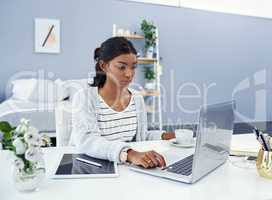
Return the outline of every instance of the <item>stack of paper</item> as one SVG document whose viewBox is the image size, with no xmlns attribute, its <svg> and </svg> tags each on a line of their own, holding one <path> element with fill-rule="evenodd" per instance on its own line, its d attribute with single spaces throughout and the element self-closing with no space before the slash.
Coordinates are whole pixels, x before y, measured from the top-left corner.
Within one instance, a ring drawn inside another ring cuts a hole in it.
<svg viewBox="0 0 272 200">
<path fill-rule="evenodd" d="M 231 149 L 230 154 L 232 155 L 243 156 L 257 156 L 258 153 L 261 147 L 261 146 L 257 140 L 256 141 L 256 136 L 252 133 L 250 134 L 245 134 L 233 135 L 232 138 Z"/>
</svg>

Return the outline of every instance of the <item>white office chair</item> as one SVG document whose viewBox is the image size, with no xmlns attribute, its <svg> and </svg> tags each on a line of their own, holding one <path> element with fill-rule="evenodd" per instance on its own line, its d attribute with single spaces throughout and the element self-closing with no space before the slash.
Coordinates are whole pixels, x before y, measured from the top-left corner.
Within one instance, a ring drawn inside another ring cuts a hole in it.
<svg viewBox="0 0 272 200">
<path fill-rule="evenodd" d="M 58 147 L 62 146 L 66 146 L 69 145 L 72 129 L 72 104 L 71 100 L 72 100 L 74 94 L 81 89 L 87 88 L 89 83 L 87 79 L 79 79 L 75 80 L 68 80 L 66 84 L 64 87 L 68 92 L 69 100 L 64 100 L 57 103 L 55 110 L 56 130 L 56 143 Z"/>
<path fill-rule="evenodd" d="M 56 107 L 55 111 L 56 129 L 56 143 L 57 147 L 66 146 L 68 146 L 72 130 L 72 105 L 70 101 L 60 101 Z"/>
</svg>

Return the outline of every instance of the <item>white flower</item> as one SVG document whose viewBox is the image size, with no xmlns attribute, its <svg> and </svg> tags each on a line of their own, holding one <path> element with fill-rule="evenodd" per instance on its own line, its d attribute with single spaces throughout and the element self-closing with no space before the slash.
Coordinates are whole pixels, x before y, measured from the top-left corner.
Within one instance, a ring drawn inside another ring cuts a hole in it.
<svg viewBox="0 0 272 200">
<path fill-rule="evenodd" d="M 20 120 L 20 124 L 16 127 L 15 132 L 19 134 L 22 134 L 28 131 L 29 127 L 30 121 L 23 118 Z"/>
<path fill-rule="evenodd" d="M 38 130 L 36 128 L 32 127 L 30 127 L 28 131 L 25 133 L 24 138 L 26 142 L 30 145 L 35 146 L 41 146 L 42 144 L 42 139 L 40 135 L 38 134 Z"/>
<path fill-rule="evenodd" d="M 30 127 L 29 128 L 28 133 L 32 133 L 33 134 L 38 135 L 39 133 L 38 129 L 32 126 Z"/>
<path fill-rule="evenodd" d="M 41 136 L 42 144 L 41 146 L 51 146 L 51 144 L 50 137 L 46 135 L 43 135 Z"/>
<path fill-rule="evenodd" d="M 23 169 L 24 167 L 24 163 L 22 159 L 17 157 L 16 158 L 14 161 L 15 167 L 18 169 Z"/>
<path fill-rule="evenodd" d="M 43 141 L 41 136 L 39 134 L 38 137 L 37 136 L 35 142 L 37 143 L 33 144 L 33 145 L 37 147 L 41 147 L 43 145 Z"/>
<path fill-rule="evenodd" d="M 39 152 L 38 148 L 37 148 L 32 147 L 28 149 L 25 153 L 25 158 L 30 161 L 34 162 L 39 161 L 41 157 L 41 153 Z"/>
<path fill-rule="evenodd" d="M 23 124 L 21 124 L 17 126 L 15 130 L 16 133 L 18 134 L 22 134 L 26 132 L 27 131 L 29 127 Z"/>
<path fill-rule="evenodd" d="M 31 121 L 24 118 L 23 117 L 20 121 L 20 123 L 25 125 L 28 126 L 29 126 L 30 122 Z"/>
<path fill-rule="evenodd" d="M 17 138 L 13 141 L 13 145 L 16 149 L 16 154 L 19 155 L 24 154 L 26 150 L 26 145 L 22 140 L 21 138 Z"/>
</svg>

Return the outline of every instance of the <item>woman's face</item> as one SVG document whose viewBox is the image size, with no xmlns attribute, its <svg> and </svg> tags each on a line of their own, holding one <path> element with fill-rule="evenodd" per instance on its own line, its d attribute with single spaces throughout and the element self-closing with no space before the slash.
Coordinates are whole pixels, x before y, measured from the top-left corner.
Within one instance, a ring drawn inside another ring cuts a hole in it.
<svg viewBox="0 0 272 200">
<path fill-rule="evenodd" d="M 131 82 L 133 79 L 135 74 L 135 70 L 137 66 L 137 59 L 135 54 L 129 53 L 131 54 L 123 54 L 119 56 L 116 57 L 107 63 L 106 62 L 104 70 L 105 72 L 107 77 L 106 81 L 116 85 L 122 88 L 128 87 L 128 86 Z"/>
</svg>

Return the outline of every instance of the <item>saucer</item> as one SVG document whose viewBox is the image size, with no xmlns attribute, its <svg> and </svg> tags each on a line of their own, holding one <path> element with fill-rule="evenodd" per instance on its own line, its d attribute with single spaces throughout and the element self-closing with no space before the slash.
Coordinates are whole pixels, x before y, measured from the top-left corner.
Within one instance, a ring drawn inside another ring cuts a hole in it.
<svg viewBox="0 0 272 200">
<path fill-rule="evenodd" d="M 185 148 L 189 148 L 194 147 L 195 143 L 195 141 L 193 138 L 190 143 L 177 143 L 175 138 L 174 138 L 170 140 L 169 140 L 171 145 L 176 147 Z"/>
</svg>

